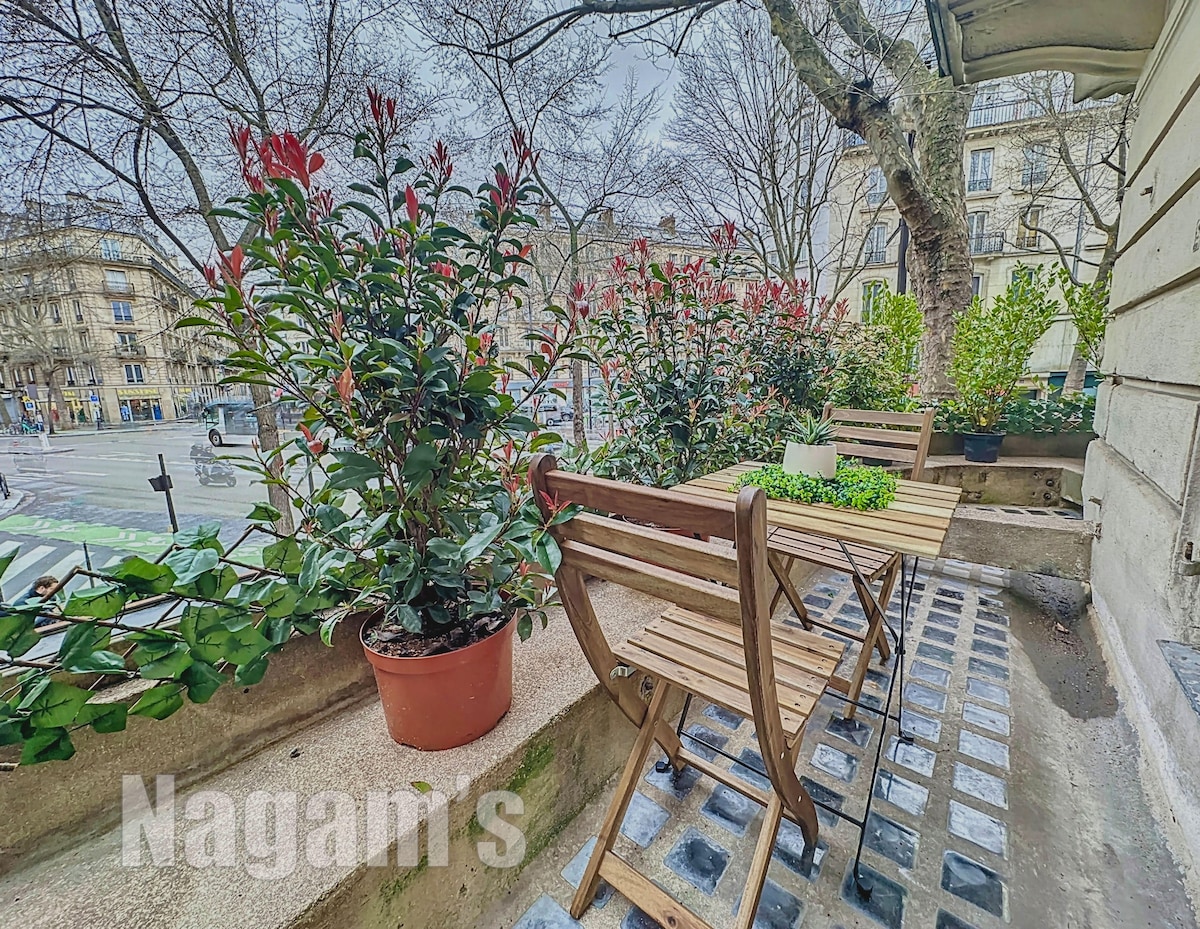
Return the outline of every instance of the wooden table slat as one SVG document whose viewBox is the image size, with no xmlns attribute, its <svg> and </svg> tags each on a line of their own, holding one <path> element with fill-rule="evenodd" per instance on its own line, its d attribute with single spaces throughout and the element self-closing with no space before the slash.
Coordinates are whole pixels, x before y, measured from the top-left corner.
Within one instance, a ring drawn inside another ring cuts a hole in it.
<svg viewBox="0 0 1200 929">
<path fill-rule="evenodd" d="M 939 554 L 961 492 L 960 488 L 899 479 L 897 483 L 896 499 L 890 506 L 879 510 L 860 510 L 783 500 L 769 499 L 767 517 L 770 526 L 812 533 L 847 542 L 915 555 L 933 557 Z M 745 462 L 676 487 L 679 491 L 714 499 L 729 499 L 729 487 L 743 474 L 762 465 L 754 462 Z"/>
</svg>

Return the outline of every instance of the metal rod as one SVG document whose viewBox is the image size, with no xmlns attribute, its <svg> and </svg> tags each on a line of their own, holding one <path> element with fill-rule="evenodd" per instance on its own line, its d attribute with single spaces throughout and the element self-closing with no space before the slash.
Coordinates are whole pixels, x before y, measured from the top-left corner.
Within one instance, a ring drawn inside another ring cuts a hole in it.
<svg viewBox="0 0 1200 929">
<path fill-rule="evenodd" d="M 171 491 L 172 484 L 168 475 L 163 454 L 159 452 L 158 457 L 160 468 L 160 474 L 164 479 L 164 491 L 169 518 L 173 534 L 179 534 L 179 529 Z"/>
</svg>

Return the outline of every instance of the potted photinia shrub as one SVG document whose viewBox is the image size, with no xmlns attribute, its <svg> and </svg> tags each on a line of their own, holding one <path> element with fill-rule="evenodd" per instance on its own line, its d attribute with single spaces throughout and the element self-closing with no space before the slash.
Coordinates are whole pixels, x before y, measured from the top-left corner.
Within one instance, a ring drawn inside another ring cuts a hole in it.
<svg viewBox="0 0 1200 929">
<path fill-rule="evenodd" d="M 835 436 L 834 422 L 806 413 L 799 417 L 791 433 L 795 439 L 787 441 L 783 462 L 783 469 L 786 473 L 831 479 L 835 477 L 837 468 L 837 453 L 833 440 Z"/>
<path fill-rule="evenodd" d="M 976 297 L 964 312 L 957 314 L 950 375 L 960 395 L 956 409 L 967 417 L 972 431 L 963 433 L 964 454 L 968 461 L 996 462 L 1004 435 L 998 429 L 1004 412 L 1016 393 L 1019 381 L 1028 374 L 1028 362 L 1036 343 L 1048 329 L 1057 310 L 1057 304 L 1049 296 L 1050 278 L 1043 267 L 1029 268 L 1019 265 L 1008 288 L 989 303 Z"/>
<path fill-rule="evenodd" d="M 219 292 L 202 302 L 220 323 L 192 320 L 232 343 L 228 358 L 231 382 L 265 385 L 304 405 L 299 439 L 277 450 L 260 450 L 254 464 L 267 480 L 284 484 L 300 513 L 294 573 L 287 578 L 297 599 L 334 591 L 339 606 L 326 616 L 323 636 L 344 616 L 363 616 L 362 643 L 375 671 L 390 734 L 399 742 L 425 749 L 448 748 L 472 740 L 492 728 L 511 705 L 513 631 L 525 638 L 543 612 L 559 550 L 547 528 L 570 513 L 554 500 L 545 519 L 526 491 L 523 458 L 558 436 L 542 432 L 506 388 L 511 380 L 522 383 L 522 399 L 537 395 L 571 351 L 586 304 L 547 308 L 553 324 L 529 337 L 535 349 L 522 360 L 501 361 L 493 336 L 499 317 L 520 304 L 521 268 L 529 263 L 522 235 L 534 221 L 524 211 L 536 157 L 520 134 L 512 137 L 510 160 L 474 192 L 453 184 L 451 159 L 440 142 L 420 168 L 396 147 L 395 102 L 371 93 L 369 128 L 356 138 L 354 198 L 340 203 L 312 177 L 321 160 L 290 135 L 256 144 L 247 131 L 235 134 L 250 192 L 220 213 L 260 232 L 245 245 L 234 248 L 208 276 Z M 475 202 L 469 227 L 451 222 L 447 203 Z"/>
</svg>

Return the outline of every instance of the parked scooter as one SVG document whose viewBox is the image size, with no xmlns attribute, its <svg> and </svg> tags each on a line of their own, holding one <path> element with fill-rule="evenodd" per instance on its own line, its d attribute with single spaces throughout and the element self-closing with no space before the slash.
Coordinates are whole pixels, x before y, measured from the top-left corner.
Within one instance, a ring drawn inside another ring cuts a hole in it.
<svg viewBox="0 0 1200 929">
<path fill-rule="evenodd" d="M 237 481 L 235 469 L 227 462 L 217 459 L 211 447 L 203 444 L 192 444 L 190 454 L 194 467 L 195 475 L 202 486 L 215 485 L 236 486 Z"/>
</svg>

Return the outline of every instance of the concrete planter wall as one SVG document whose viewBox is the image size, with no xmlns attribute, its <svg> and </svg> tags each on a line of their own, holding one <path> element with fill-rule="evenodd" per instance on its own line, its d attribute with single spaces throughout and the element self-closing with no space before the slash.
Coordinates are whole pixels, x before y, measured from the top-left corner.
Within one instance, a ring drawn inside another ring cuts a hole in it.
<svg viewBox="0 0 1200 929">
<path fill-rule="evenodd" d="M 1088 444 L 1097 436 L 1090 432 L 1069 432 L 1065 433 L 1041 433 L 1007 434 L 1000 449 L 1000 457 L 1040 457 L 1084 459 Z M 963 454 L 962 435 L 937 432 L 932 435 L 929 455 L 958 456 Z"/>
</svg>

